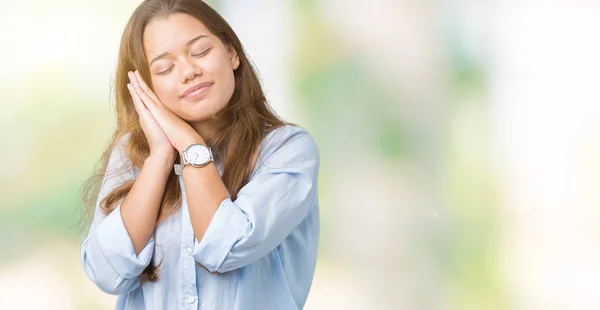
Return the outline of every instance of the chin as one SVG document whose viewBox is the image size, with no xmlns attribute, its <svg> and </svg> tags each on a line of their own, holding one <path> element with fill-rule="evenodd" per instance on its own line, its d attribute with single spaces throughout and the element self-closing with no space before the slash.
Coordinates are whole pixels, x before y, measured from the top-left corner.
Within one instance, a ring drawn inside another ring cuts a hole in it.
<svg viewBox="0 0 600 310">
<path fill-rule="evenodd" d="M 190 122 L 200 122 L 208 120 L 215 116 L 215 115 L 225 107 L 219 104 L 215 104 L 214 100 L 207 100 L 210 98 L 205 98 L 196 102 L 189 103 L 191 102 L 186 103 L 187 107 L 185 115 L 189 117 L 184 118 Z"/>
</svg>

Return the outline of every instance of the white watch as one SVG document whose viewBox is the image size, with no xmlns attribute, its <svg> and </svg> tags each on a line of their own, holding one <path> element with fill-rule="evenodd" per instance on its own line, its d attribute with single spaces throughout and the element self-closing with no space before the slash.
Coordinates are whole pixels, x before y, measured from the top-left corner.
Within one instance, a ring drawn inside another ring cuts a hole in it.
<svg viewBox="0 0 600 310">
<path fill-rule="evenodd" d="M 188 146 L 184 151 L 180 153 L 180 160 L 181 164 L 175 164 L 174 167 L 175 173 L 178 175 L 182 175 L 183 169 L 186 165 L 190 165 L 194 167 L 201 167 L 205 166 L 212 161 L 214 161 L 213 155 L 210 147 L 197 143 L 195 143 Z"/>
</svg>

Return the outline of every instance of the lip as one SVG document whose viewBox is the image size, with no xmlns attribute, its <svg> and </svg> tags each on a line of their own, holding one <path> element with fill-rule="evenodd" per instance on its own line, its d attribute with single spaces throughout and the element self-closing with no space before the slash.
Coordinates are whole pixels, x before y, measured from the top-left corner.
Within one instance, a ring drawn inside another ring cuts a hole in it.
<svg viewBox="0 0 600 310">
<path fill-rule="evenodd" d="M 212 87 L 213 83 L 211 82 L 203 82 L 195 85 L 186 90 L 181 97 L 182 98 L 184 99 L 193 98 L 206 92 L 211 85 Z"/>
</svg>

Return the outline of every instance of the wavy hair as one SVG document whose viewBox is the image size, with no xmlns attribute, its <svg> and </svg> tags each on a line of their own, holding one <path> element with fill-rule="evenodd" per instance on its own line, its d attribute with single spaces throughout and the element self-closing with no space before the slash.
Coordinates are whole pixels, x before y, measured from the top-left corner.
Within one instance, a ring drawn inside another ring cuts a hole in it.
<svg viewBox="0 0 600 310">
<path fill-rule="evenodd" d="M 97 206 L 107 215 L 114 210 L 130 191 L 135 181 L 131 180 L 119 186 L 98 202 L 101 183 L 105 176 L 110 155 L 122 137 L 130 132 L 130 136 L 123 148 L 125 157 L 136 167 L 141 167 L 150 152 L 149 145 L 140 125 L 139 119 L 127 87 L 128 79 L 127 72 L 138 70 L 145 81 L 151 81 L 142 39 L 144 30 L 151 20 L 177 13 L 185 13 L 198 19 L 225 44 L 233 47 L 239 56 L 240 66 L 234 71 L 235 87 L 231 100 L 211 121 L 216 133 L 214 137 L 204 137 L 207 143 L 213 150 L 214 155 L 223 165 L 222 179 L 232 199 L 235 200 L 238 192 L 249 180 L 254 167 L 253 156 L 268 133 L 274 129 L 288 124 L 279 118 L 269 105 L 266 99 L 257 74 L 245 52 L 239 39 L 228 23 L 207 4 L 199 0 L 146 0 L 138 6 L 128 21 L 121 38 L 113 90 L 115 98 L 116 127 L 100 158 L 92 175 L 86 180 L 81 189 L 82 209 L 80 223 L 86 223 Z M 164 220 L 178 211 L 181 206 L 182 200 L 178 177 L 173 170 L 167 180 L 155 228 Z M 141 282 L 158 280 L 158 266 L 154 265 L 154 255 L 151 264 L 142 272 Z"/>
</svg>

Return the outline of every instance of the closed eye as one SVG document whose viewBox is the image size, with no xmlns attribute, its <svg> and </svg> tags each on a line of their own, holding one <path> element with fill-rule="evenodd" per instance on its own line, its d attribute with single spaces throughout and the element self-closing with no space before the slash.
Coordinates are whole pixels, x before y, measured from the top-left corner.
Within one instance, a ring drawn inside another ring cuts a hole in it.
<svg viewBox="0 0 600 310">
<path fill-rule="evenodd" d="M 202 52 L 203 53 L 196 54 L 192 54 L 193 57 L 201 57 L 207 55 L 208 53 L 211 49 L 212 48 L 208 48 L 208 49 Z"/>
<path fill-rule="evenodd" d="M 168 69 L 157 73 L 157 74 L 162 75 L 164 75 L 168 73 L 172 70 L 174 66 L 172 66 Z"/>
</svg>

